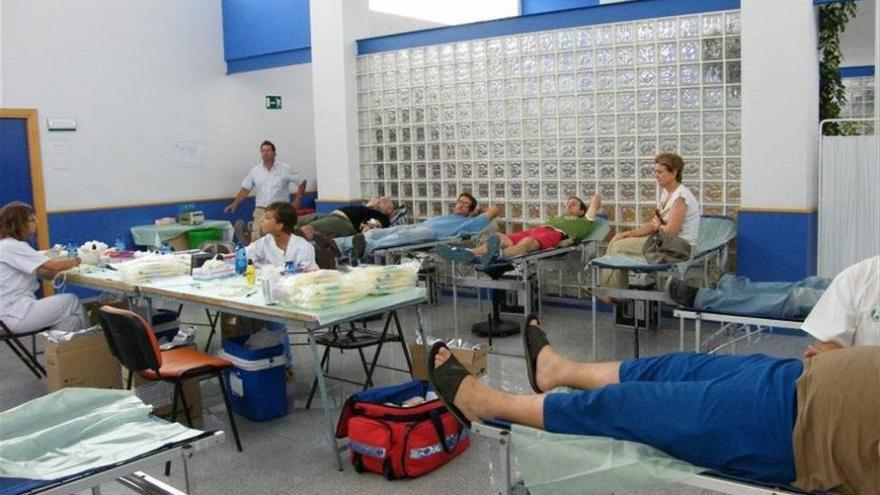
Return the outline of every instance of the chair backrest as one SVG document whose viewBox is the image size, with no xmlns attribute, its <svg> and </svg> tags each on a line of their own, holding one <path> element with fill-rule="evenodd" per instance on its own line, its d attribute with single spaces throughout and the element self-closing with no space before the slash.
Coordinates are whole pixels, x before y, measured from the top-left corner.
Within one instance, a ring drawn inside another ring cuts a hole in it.
<svg viewBox="0 0 880 495">
<path fill-rule="evenodd" d="M 148 370 L 158 371 L 162 363 L 161 351 L 152 328 L 141 316 L 133 312 L 105 305 L 99 308 L 100 323 L 112 354 L 119 360 L 121 364 L 133 372 L 138 372 Z"/>
</svg>

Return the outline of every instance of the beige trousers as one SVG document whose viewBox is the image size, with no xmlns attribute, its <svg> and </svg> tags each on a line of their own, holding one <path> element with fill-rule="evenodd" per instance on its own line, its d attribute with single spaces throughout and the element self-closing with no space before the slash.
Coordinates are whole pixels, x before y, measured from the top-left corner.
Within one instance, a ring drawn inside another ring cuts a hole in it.
<svg viewBox="0 0 880 495">
<path fill-rule="evenodd" d="M 255 207 L 253 214 L 253 219 L 251 227 L 251 242 L 254 242 L 259 239 L 263 235 L 261 229 L 261 221 L 265 213 L 266 209 L 262 207 Z"/>
<path fill-rule="evenodd" d="M 618 235 L 613 238 L 609 244 L 606 254 L 632 254 L 641 255 L 644 244 L 649 237 L 633 237 L 622 239 Z M 601 285 L 612 288 L 624 289 L 628 287 L 628 270 L 620 270 L 602 269 L 600 272 Z"/>
</svg>

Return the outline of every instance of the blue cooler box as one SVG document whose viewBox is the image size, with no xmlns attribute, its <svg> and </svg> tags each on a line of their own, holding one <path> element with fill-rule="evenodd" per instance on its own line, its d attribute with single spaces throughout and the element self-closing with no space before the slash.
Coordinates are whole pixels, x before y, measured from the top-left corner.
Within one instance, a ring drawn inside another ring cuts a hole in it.
<svg viewBox="0 0 880 495">
<path fill-rule="evenodd" d="M 230 399 L 233 410 L 254 421 L 263 421 L 283 416 L 288 413 L 286 386 L 285 361 L 282 344 L 252 351 L 243 345 L 249 336 L 243 336 L 224 340 L 219 356 L 232 362 L 234 367 L 226 371 L 227 386 L 230 393 Z"/>
</svg>

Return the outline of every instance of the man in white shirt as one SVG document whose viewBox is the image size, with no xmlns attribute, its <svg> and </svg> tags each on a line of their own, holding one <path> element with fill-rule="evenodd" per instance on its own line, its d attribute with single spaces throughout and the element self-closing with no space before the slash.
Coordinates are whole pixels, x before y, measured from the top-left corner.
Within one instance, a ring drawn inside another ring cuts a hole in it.
<svg viewBox="0 0 880 495">
<path fill-rule="evenodd" d="M 259 239 L 262 235 L 260 224 L 266 208 L 269 204 L 280 201 L 285 202 L 290 202 L 290 186 L 295 183 L 298 187 L 297 196 L 301 197 L 304 190 L 305 182 L 300 174 L 290 165 L 280 162 L 276 162 L 276 152 L 275 145 L 267 140 L 260 145 L 261 163 L 252 168 L 241 183 L 241 188 L 230 204 L 224 208 L 224 212 L 231 213 L 235 211 L 240 203 L 253 191 L 255 196 L 255 206 L 251 228 L 251 240 Z M 247 244 L 248 240 L 242 239 L 243 244 Z"/>
<path fill-rule="evenodd" d="M 822 342 L 806 349 L 805 357 L 811 357 L 819 353 L 852 346 L 880 346 L 880 256 L 874 256 L 848 267 L 835 277 L 800 328 Z"/>
</svg>

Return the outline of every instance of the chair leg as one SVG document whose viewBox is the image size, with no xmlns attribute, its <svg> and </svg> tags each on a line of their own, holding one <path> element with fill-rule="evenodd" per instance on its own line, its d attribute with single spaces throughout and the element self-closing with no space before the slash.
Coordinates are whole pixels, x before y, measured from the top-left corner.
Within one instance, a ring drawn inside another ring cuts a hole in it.
<svg viewBox="0 0 880 495">
<path fill-rule="evenodd" d="M 218 311 L 213 319 L 209 309 L 205 308 L 205 310 L 211 330 L 205 346 L 204 352 L 209 352 L 210 346 L 213 338 L 216 332 L 216 325 L 220 318 L 220 312 Z"/>
<path fill-rule="evenodd" d="M 237 449 L 240 453 L 243 451 L 238 432 L 237 427 L 231 406 L 225 381 L 223 377 L 223 370 L 217 370 L 216 374 L 224 400 L 227 412 Z"/>
<path fill-rule="evenodd" d="M 181 390 L 179 386 L 179 382 L 175 381 L 174 384 L 174 389 L 172 403 L 172 409 L 170 417 L 171 422 L 177 422 L 177 408 Z"/>
<path fill-rule="evenodd" d="M 191 428 L 193 427 L 191 413 L 189 409 L 189 405 L 185 395 L 185 391 L 183 390 L 183 386 L 182 382 L 178 381 L 174 384 L 179 390 L 179 395 L 184 411 L 185 416 L 187 421 L 187 425 Z"/>
<path fill-rule="evenodd" d="M 30 354 L 26 352 L 26 349 L 20 349 L 10 340 L 5 340 L 5 342 L 9 347 L 18 357 L 35 375 L 39 379 L 45 377 L 45 371 L 42 367 Z"/>
<path fill-rule="evenodd" d="M 412 371 L 412 362 L 410 354 L 408 348 L 404 332 L 400 323 L 397 311 L 392 312 L 398 337 L 400 341 L 405 359 L 409 370 Z"/>
<path fill-rule="evenodd" d="M 127 384 L 126 388 L 127 390 L 131 390 L 133 382 L 133 378 L 134 374 L 133 372 L 129 370 L 128 373 Z"/>
<path fill-rule="evenodd" d="M 366 378 L 363 386 L 363 390 L 365 390 L 373 385 L 372 380 L 372 367 L 368 366 L 366 360 L 362 347 L 357 349 L 359 354 L 363 369 Z"/>
</svg>

